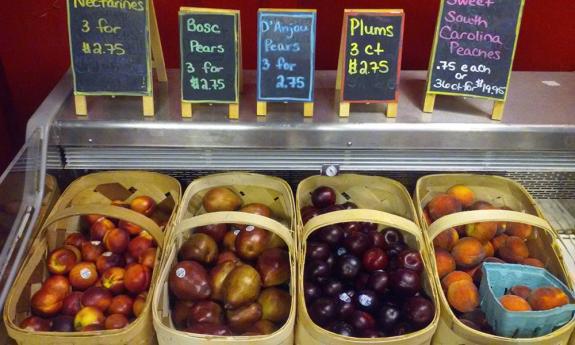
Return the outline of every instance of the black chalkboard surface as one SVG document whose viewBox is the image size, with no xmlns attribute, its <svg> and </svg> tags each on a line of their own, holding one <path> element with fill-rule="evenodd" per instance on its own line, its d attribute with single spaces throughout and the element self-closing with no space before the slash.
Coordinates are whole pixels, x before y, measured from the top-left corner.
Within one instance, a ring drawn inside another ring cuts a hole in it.
<svg viewBox="0 0 575 345">
<path fill-rule="evenodd" d="M 284 11 L 280 10 L 259 10 L 258 15 L 258 80 L 257 101 L 280 101 L 313 102 L 315 48 L 316 12 L 311 10 Z"/>
<path fill-rule="evenodd" d="M 470 96 L 505 101 L 521 18 L 524 0 L 442 0 L 430 66 L 427 93 Z"/>
<path fill-rule="evenodd" d="M 239 15 L 238 11 L 216 10 L 205 12 L 200 9 L 187 9 L 183 8 L 180 12 L 180 34 L 182 97 L 182 101 L 196 103 L 204 102 L 217 103 L 238 103 L 238 23 Z"/>
<path fill-rule="evenodd" d="M 364 12 L 351 10 L 344 13 L 343 43 L 342 47 L 344 55 L 341 82 L 341 100 L 347 102 L 397 102 L 399 94 L 398 89 L 399 76 L 401 65 L 401 58 L 403 27 L 403 10 L 368 10 Z"/>
<path fill-rule="evenodd" d="M 151 73 L 150 50 L 148 23 L 149 9 L 148 0 L 104 1 L 82 0 L 68 0 L 68 22 L 75 93 L 79 95 L 126 95 L 143 96 L 151 94 Z"/>
</svg>

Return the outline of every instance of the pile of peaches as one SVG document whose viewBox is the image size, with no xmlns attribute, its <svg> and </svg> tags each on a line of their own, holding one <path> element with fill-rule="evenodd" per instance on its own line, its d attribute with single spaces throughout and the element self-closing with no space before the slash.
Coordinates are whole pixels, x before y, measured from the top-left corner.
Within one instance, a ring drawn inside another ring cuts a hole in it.
<svg viewBox="0 0 575 345">
<path fill-rule="evenodd" d="M 124 328 L 143 311 L 156 259 L 157 245 L 151 235 L 136 225 L 122 220 L 117 221 L 98 215 L 88 215 L 83 218 L 89 226 L 87 233 L 73 233 L 67 236 L 62 246 L 49 253 L 46 262 L 50 275 L 42 284 L 40 290 L 34 293 L 31 299 L 31 309 L 32 315 L 21 322 L 20 327 L 30 331 L 79 332 Z M 114 202 L 116 206 L 129 208 L 144 215 L 149 216 L 155 211 L 156 202 L 148 196 L 135 197 L 129 204 Z"/>
<path fill-rule="evenodd" d="M 472 328 L 489 333 L 493 332 L 485 321 L 485 317 L 479 308 L 480 300 L 478 289 L 481 280 L 482 272 L 481 267 L 483 262 L 510 263 L 528 265 L 544 268 L 544 264 L 538 259 L 531 257 L 526 241 L 532 234 L 533 230 L 531 225 L 521 223 L 505 222 L 480 222 L 449 229 L 442 232 L 433 240 L 437 270 L 447 301 L 461 321 Z M 428 224 L 446 215 L 462 211 L 498 209 L 488 202 L 476 200 L 473 191 L 465 185 L 456 185 L 448 189 L 446 193 L 436 195 L 424 208 L 424 215 Z M 540 299 L 537 295 L 533 299 Z"/>
<path fill-rule="evenodd" d="M 213 224 L 193 229 L 191 235 L 180 247 L 178 253 L 178 262 L 171 268 L 168 284 L 171 295 L 171 318 L 176 329 L 192 333 L 223 336 L 238 335 L 263 335 L 270 334 L 281 328 L 290 315 L 291 299 L 289 288 L 291 273 L 289 254 L 286 244 L 279 236 L 269 231 L 251 225 L 237 224 Z M 272 209 L 258 202 L 242 206 L 242 199 L 233 191 L 224 187 L 210 189 L 203 199 L 203 206 L 206 212 L 229 211 L 237 211 L 272 217 Z"/>
</svg>

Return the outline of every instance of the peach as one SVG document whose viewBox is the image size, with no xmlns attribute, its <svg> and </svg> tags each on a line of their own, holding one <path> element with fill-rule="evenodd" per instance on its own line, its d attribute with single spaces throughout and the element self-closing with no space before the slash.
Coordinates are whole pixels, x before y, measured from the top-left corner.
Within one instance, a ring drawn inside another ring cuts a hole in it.
<svg viewBox="0 0 575 345">
<path fill-rule="evenodd" d="M 66 298 L 70 294 L 71 290 L 71 286 L 69 280 L 65 276 L 59 275 L 53 275 L 44 281 L 42 285 L 42 289 L 55 294 L 62 300 Z"/>
<path fill-rule="evenodd" d="M 485 251 L 481 242 L 475 238 L 471 237 L 465 237 L 458 241 L 452 249 L 451 254 L 456 263 L 457 266 L 464 269 L 468 269 L 476 266 L 481 263 L 486 256 Z"/>
<path fill-rule="evenodd" d="M 509 311 L 517 312 L 526 311 L 530 311 L 531 307 L 528 302 L 524 299 L 518 296 L 514 295 L 504 295 L 499 298 L 499 301 L 504 308 Z"/>
<path fill-rule="evenodd" d="M 95 307 L 99 309 L 104 313 L 112 303 L 112 294 L 107 289 L 100 287 L 91 287 L 83 293 L 81 302 L 83 306 L 90 307 Z"/>
<path fill-rule="evenodd" d="M 543 262 L 538 259 L 534 258 L 525 258 L 527 259 L 523 259 L 520 263 L 524 265 L 528 265 L 541 268 L 545 268 L 545 266 Z"/>
<path fill-rule="evenodd" d="M 102 275 L 101 281 L 102 287 L 108 290 L 115 295 L 123 292 L 124 290 L 125 269 L 120 267 L 112 267 L 105 271 Z"/>
<path fill-rule="evenodd" d="M 449 252 L 445 250 L 441 249 L 436 249 L 435 254 L 436 264 L 439 277 L 442 278 L 446 275 L 455 270 L 456 266 L 455 261 Z"/>
<path fill-rule="evenodd" d="M 139 258 L 142 253 L 147 249 L 152 247 L 153 243 L 153 242 L 150 238 L 142 236 L 138 236 L 129 241 L 128 250 L 128 251 L 134 258 Z"/>
<path fill-rule="evenodd" d="M 480 299 L 478 290 L 474 283 L 467 280 L 461 280 L 451 283 L 448 289 L 447 296 L 448 303 L 451 307 L 458 311 L 463 313 L 472 311 L 479 306 Z"/>
<path fill-rule="evenodd" d="M 473 281 L 472 277 L 468 274 L 462 271 L 453 271 L 445 276 L 441 281 L 441 285 L 445 292 L 446 291 L 447 291 L 450 285 L 455 282 L 463 280 L 468 280 L 466 281 L 474 282 Z"/>
<path fill-rule="evenodd" d="M 562 306 L 569 303 L 569 298 L 565 292 L 559 288 L 551 286 L 546 287 L 541 287 L 536 289 L 532 291 L 527 300 L 531 306 L 532 310 L 547 310 Z"/>
<path fill-rule="evenodd" d="M 157 252 L 157 248 L 152 247 L 147 249 L 140 255 L 137 262 L 147 267 L 152 271 L 155 265 Z"/>
<path fill-rule="evenodd" d="M 496 235 L 497 231 L 498 223 L 496 222 L 482 222 L 478 223 L 472 223 L 466 225 L 466 232 L 467 236 L 475 238 L 483 242 L 491 240 Z"/>
<path fill-rule="evenodd" d="M 110 252 L 105 252 L 99 256 L 96 261 L 96 266 L 99 274 L 103 274 L 107 269 L 114 267 L 125 267 L 126 263 L 124 256 Z"/>
<path fill-rule="evenodd" d="M 95 284 L 98 280 L 98 275 L 96 267 L 94 263 L 90 262 L 80 262 L 72 268 L 69 274 L 70 283 L 74 289 L 80 290 L 84 290 Z"/>
<path fill-rule="evenodd" d="M 87 239 L 80 233 L 73 233 L 69 235 L 68 235 L 64 241 L 64 245 L 68 245 L 73 246 L 80 250 L 83 243 L 87 241 Z"/>
<path fill-rule="evenodd" d="M 140 234 L 142 232 L 142 228 L 138 226 L 137 225 L 124 220 L 120 220 L 118 224 L 118 227 L 127 231 L 132 236 Z"/>
<path fill-rule="evenodd" d="M 518 296 L 526 300 L 529 296 L 531 292 L 531 290 L 529 287 L 522 285 L 515 285 L 517 286 L 513 286 L 509 291 L 510 294 Z"/>
<path fill-rule="evenodd" d="M 504 234 L 502 234 L 493 238 L 491 241 L 493 247 L 496 252 L 498 251 L 500 247 L 502 247 L 509 236 Z"/>
<path fill-rule="evenodd" d="M 452 248 L 459 239 L 459 235 L 456 229 L 450 228 L 451 229 L 444 230 L 433 239 L 433 243 L 435 247 L 447 250 L 451 250 Z"/>
<path fill-rule="evenodd" d="M 146 299 L 146 295 L 144 294 L 139 294 L 134 300 L 133 306 L 132 310 L 135 317 L 138 317 L 143 311 L 145 307 Z"/>
<path fill-rule="evenodd" d="M 506 240 L 504 244 L 499 248 L 498 252 L 498 256 L 505 261 L 514 263 L 518 263 L 525 259 L 529 257 L 529 251 L 527 246 L 522 238 L 514 236 L 509 236 Z"/>
<path fill-rule="evenodd" d="M 118 295 L 113 297 L 112 301 L 108 309 L 108 313 L 113 314 L 122 314 L 127 317 L 131 317 L 133 313 L 133 309 L 134 301 L 130 296 L 126 295 Z"/>
<path fill-rule="evenodd" d="M 125 252 L 129 245 L 130 240 L 130 236 L 128 232 L 122 229 L 115 228 L 108 231 L 105 235 L 103 241 L 104 245 L 108 251 L 110 251 L 114 253 L 121 254 Z"/>
<path fill-rule="evenodd" d="M 66 297 L 63 301 L 63 305 L 61 311 L 62 315 L 75 316 L 79 312 L 82 307 L 81 301 L 83 293 L 79 291 L 74 291 Z"/>
<path fill-rule="evenodd" d="M 47 261 L 47 266 L 49 271 L 54 274 L 67 274 L 77 262 L 76 253 L 69 249 L 63 248 L 57 248 L 51 252 L 48 256 Z"/>
<path fill-rule="evenodd" d="M 473 204 L 475 196 L 472 190 L 468 187 L 464 185 L 459 184 L 453 186 L 447 190 L 447 194 L 457 199 L 461 204 L 465 208 L 469 207 Z"/>
<path fill-rule="evenodd" d="M 495 253 L 494 247 L 490 241 L 487 241 L 483 243 L 483 247 L 485 252 L 486 257 L 493 257 Z"/>
<path fill-rule="evenodd" d="M 104 251 L 103 247 L 99 244 L 101 243 L 96 241 L 94 242 L 86 242 L 82 245 L 81 252 L 83 261 L 92 262 L 96 262 L 98 258 Z"/>
<path fill-rule="evenodd" d="M 21 321 L 19 327 L 27 331 L 38 332 L 47 332 L 51 330 L 51 322 L 48 320 L 35 316 L 31 316 Z"/>
<path fill-rule="evenodd" d="M 455 198 L 447 194 L 439 194 L 432 199 L 427 205 L 430 217 L 434 221 L 446 215 L 462 211 L 462 206 L 460 202 Z"/>
<path fill-rule="evenodd" d="M 132 293 L 139 293 L 148 290 L 151 280 L 151 274 L 149 268 L 141 264 L 134 264 L 129 267 L 126 270 L 124 278 L 124 285 L 127 290 Z"/>
<path fill-rule="evenodd" d="M 90 227 L 90 240 L 93 241 L 101 241 L 104 237 L 106 233 L 110 230 L 115 228 L 115 224 L 110 220 L 108 218 L 102 217 Z"/>
<path fill-rule="evenodd" d="M 106 330 L 117 329 L 121 329 L 125 327 L 129 324 L 129 322 L 125 315 L 121 314 L 110 314 L 105 320 L 104 326 Z"/>
<path fill-rule="evenodd" d="M 521 238 L 525 240 L 526 239 L 530 237 L 533 231 L 532 226 L 528 224 L 511 222 L 508 222 L 505 231 L 507 235 L 512 236 L 516 236 Z"/>
<path fill-rule="evenodd" d="M 150 216 L 154 212 L 156 208 L 156 204 L 155 200 L 148 196 L 139 196 L 135 198 L 130 202 L 130 207 L 132 210 L 142 214 L 146 216 Z"/>
<path fill-rule="evenodd" d="M 88 331 L 84 328 L 92 325 L 99 326 L 104 326 L 105 317 L 103 313 L 100 309 L 93 307 L 88 306 L 81 309 L 76 315 L 74 321 L 74 326 L 77 331 L 83 331 L 81 330 Z"/>
<path fill-rule="evenodd" d="M 54 316 L 60 312 L 62 308 L 63 304 L 63 298 L 56 293 L 52 292 L 42 289 L 41 289 L 32 296 L 31 302 L 31 306 L 32 312 L 36 315 L 43 317 L 49 317 Z"/>
</svg>

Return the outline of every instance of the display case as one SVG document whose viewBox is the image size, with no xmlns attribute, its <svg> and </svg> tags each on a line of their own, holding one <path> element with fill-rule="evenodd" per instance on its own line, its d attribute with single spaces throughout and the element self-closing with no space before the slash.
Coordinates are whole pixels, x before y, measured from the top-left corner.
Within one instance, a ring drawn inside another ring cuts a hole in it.
<svg viewBox="0 0 575 345">
<path fill-rule="evenodd" d="M 470 98 L 438 97 L 435 110 L 431 115 L 421 111 L 426 75 L 425 71 L 402 71 L 398 118 L 386 118 L 380 104 L 353 105 L 348 118 L 338 118 L 335 101 L 335 71 L 318 71 L 316 75 L 315 110 L 314 118 L 303 118 L 299 104 L 270 104 L 267 116 L 256 116 L 255 72 L 245 70 L 239 120 L 228 120 L 226 105 L 204 105 L 196 107 L 192 118 L 181 118 L 179 70 L 169 70 L 169 82 L 155 85 L 156 116 L 144 118 L 141 113 L 141 101 L 128 97 L 99 97 L 88 101 L 88 116 L 75 116 L 71 72 L 65 75 L 30 120 L 26 144 L 0 179 L 5 185 L 9 176 L 18 173 L 23 180 L 21 203 L 5 231 L 1 232 L 0 272 L 1 304 L 18 268 L 25 248 L 37 220 L 47 174 L 53 175 L 62 189 L 77 177 L 94 171 L 132 169 L 160 171 L 178 178 L 185 186 L 194 178 L 216 171 L 242 170 L 262 172 L 284 178 L 294 186 L 303 178 L 321 171 L 329 175 L 341 171 L 385 176 L 399 180 L 412 192 L 417 178 L 433 172 L 473 172 L 510 177 L 523 184 L 542 206 L 547 217 L 561 235 L 570 262 L 575 248 L 575 109 L 575 73 L 517 72 L 512 74 L 510 92 L 502 122 L 490 121 L 490 103 Z M 5 189 L 1 188 L 0 200 L 6 200 Z"/>
</svg>

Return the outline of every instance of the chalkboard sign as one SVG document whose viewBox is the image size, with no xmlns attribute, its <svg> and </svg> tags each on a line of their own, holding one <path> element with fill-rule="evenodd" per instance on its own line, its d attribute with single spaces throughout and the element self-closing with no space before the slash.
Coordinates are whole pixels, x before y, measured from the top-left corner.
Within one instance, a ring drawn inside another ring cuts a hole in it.
<svg viewBox="0 0 575 345">
<path fill-rule="evenodd" d="M 343 61 L 341 81 L 341 99 L 345 102 L 397 102 L 399 94 L 398 90 L 399 76 L 401 65 L 401 59 L 403 28 L 403 10 L 345 10 L 344 15 L 342 45 Z"/>
<path fill-rule="evenodd" d="M 123 95 L 146 96 L 151 94 L 151 66 L 149 34 L 148 26 L 149 20 L 149 4 L 147 0 L 105 1 L 83 0 L 68 0 L 68 23 L 75 92 L 78 95 Z"/>
<path fill-rule="evenodd" d="M 258 15 L 258 80 L 257 101 L 284 101 L 313 102 L 315 47 L 316 13 L 311 10 L 259 10 Z"/>
<path fill-rule="evenodd" d="M 522 14 L 524 0 L 442 0 L 437 25 L 427 86 L 427 93 L 468 96 L 484 98 L 502 101 L 506 99 L 509 81 Z"/>
<path fill-rule="evenodd" d="M 179 13 L 180 27 L 180 36 L 182 95 L 182 101 L 194 103 L 238 103 L 238 31 L 239 15 L 238 11 L 193 8 L 182 8 Z"/>
</svg>

